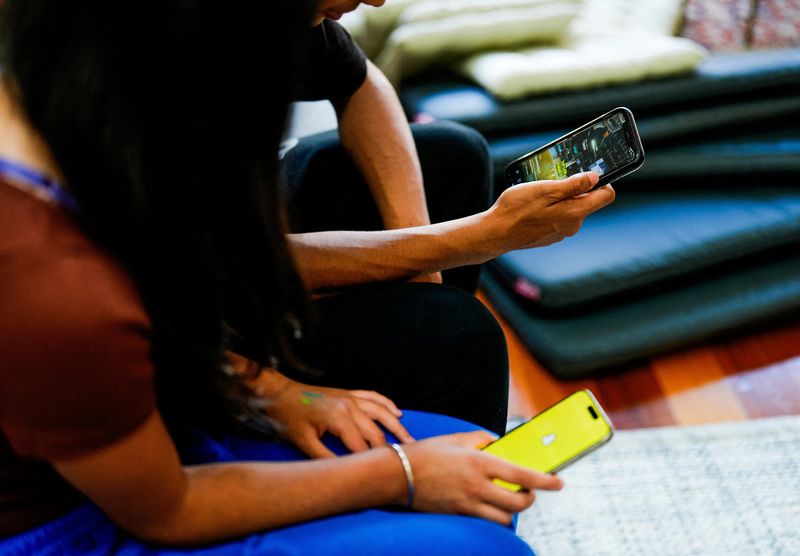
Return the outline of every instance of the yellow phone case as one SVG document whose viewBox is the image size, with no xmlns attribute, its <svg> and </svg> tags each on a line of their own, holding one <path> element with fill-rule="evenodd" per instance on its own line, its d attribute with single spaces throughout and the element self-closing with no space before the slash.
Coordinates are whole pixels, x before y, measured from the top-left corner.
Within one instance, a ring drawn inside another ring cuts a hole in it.
<svg viewBox="0 0 800 556">
<path fill-rule="evenodd" d="M 562 400 L 483 448 L 483 450 L 522 466 L 545 473 L 554 473 L 609 440 L 613 434 L 612 424 L 590 390 L 580 390 Z M 517 491 L 519 486 L 497 480 L 498 484 Z"/>
</svg>

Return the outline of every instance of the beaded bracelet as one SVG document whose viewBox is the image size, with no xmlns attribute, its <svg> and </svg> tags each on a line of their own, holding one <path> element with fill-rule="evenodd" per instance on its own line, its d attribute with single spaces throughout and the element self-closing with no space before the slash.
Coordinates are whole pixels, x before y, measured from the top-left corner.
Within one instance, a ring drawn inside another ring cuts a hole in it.
<svg viewBox="0 0 800 556">
<path fill-rule="evenodd" d="M 401 461 L 406 478 L 407 484 L 407 498 L 405 507 L 410 509 L 413 503 L 415 491 L 415 484 L 411 464 L 401 445 L 394 443 L 390 445 L 397 454 Z"/>
</svg>

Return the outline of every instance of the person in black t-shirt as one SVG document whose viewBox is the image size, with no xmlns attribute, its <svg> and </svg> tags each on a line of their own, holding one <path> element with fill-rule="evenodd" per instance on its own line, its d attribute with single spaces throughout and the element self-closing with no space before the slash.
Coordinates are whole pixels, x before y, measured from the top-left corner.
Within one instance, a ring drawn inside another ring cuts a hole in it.
<svg viewBox="0 0 800 556">
<path fill-rule="evenodd" d="M 374 390 L 391 399 L 399 407 L 440 412 L 471 421 L 497 433 L 504 432 L 508 397 L 508 370 L 505 340 L 496 320 L 474 296 L 479 280 L 479 264 L 510 250 L 551 244 L 577 232 L 585 216 L 613 201 L 613 189 L 606 187 L 590 192 L 598 176 L 586 173 L 563 181 L 522 184 L 508 190 L 494 203 L 490 160 L 486 142 L 478 132 L 456 123 L 408 124 L 396 93 L 382 72 L 369 61 L 344 28 L 334 21 L 362 3 L 354 0 L 320 0 L 314 22 L 314 38 L 298 100 L 330 100 L 336 111 L 339 129 L 304 138 L 284 155 L 282 162 L 293 254 L 308 288 L 315 293 L 337 293 L 314 302 L 319 324 L 297 346 L 302 359 L 324 372 L 318 380 L 320 386 Z M 371 0 L 364 3 L 380 7 L 384 0 Z M 339 390 L 339 395 L 349 397 L 349 390 Z"/>
<path fill-rule="evenodd" d="M 367 58 L 361 49 L 343 27 L 334 21 L 325 19 L 312 28 L 312 38 L 297 98 L 303 100 L 331 100 L 339 107 L 363 85 L 367 76 Z"/>
<path fill-rule="evenodd" d="M 331 19 L 342 13 L 323 0 L 320 5 L 304 75 L 296 100 L 330 100 L 338 117 L 338 130 L 304 138 L 283 157 L 292 238 L 301 246 L 313 231 L 403 229 L 457 218 L 486 210 L 491 200 L 491 180 L 487 150 L 483 138 L 471 129 L 450 123 L 409 126 L 396 93 L 381 71 L 371 63 L 344 28 Z M 404 407 L 437 411 L 463 418 L 499 433 L 504 430 L 507 410 L 507 355 L 503 336 L 493 318 L 473 296 L 478 284 L 479 265 L 445 271 L 444 283 L 459 287 L 442 287 L 442 273 L 437 271 L 405 279 L 436 284 L 393 284 L 318 300 L 314 305 L 320 317 L 315 333 L 301 344 L 304 359 L 325 372 L 318 382 L 329 387 L 376 390 Z M 367 272 L 355 282 L 384 282 L 370 270 L 374 263 L 353 261 L 350 271 Z M 313 269 L 315 254 L 301 255 L 300 268 Z M 323 275 L 338 282 L 341 278 L 325 269 L 314 281 Z M 321 284 L 324 290 L 341 284 Z M 459 347 L 441 348 L 456 341 Z"/>
<path fill-rule="evenodd" d="M 423 183 L 423 175 L 412 132 L 393 87 L 379 69 L 369 60 L 343 27 L 329 18 L 336 18 L 353 7 L 354 2 L 322 1 L 319 7 L 310 54 L 298 100 L 330 100 L 335 109 L 338 121 L 338 141 L 349 159 L 354 163 L 360 176 L 348 176 L 349 181 L 367 185 L 373 201 L 380 220 L 360 224 L 359 229 L 396 229 L 431 224 Z M 306 225 L 319 229 L 337 229 L 328 226 L 316 216 L 306 218 Z M 484 190 L 478 210 L 485 209 L 489 199 L 483 183 L 477 189 Z M 442 282 L 440 273 L 434 273 L 416 281 Z M 362 218 L 353 219 L 351 207 L 346 204 L 347 223 L 357 224 Z M 366 3 L 378 6 L 384 2 L 374 0 Z M 337 188 L 341 193 L 348 190 L 346 186 Z M 312 148 L 319 149 L 319 145 L 311 142 Z M 319 198 L 314 193 L 315 205 Z"/>
</svg>

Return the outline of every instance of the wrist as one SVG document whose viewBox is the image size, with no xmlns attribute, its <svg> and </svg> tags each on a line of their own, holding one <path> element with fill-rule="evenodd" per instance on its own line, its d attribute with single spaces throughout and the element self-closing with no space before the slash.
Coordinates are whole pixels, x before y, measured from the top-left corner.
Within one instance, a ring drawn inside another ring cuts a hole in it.
<svg viewBox="0 0 800 556">
<path fill-rule="evenodd" d="M 372 449 L 356 454 L 350 454 L 331 461 L 347 462 L 354 467 L 348 475 L 354 479 L 343 489 L 354 497 L 354 504 L 347 509 L 356 509 L 386 506 L 404 507 L 407 500 L 407 480 L 400 460 L 396 452 L 389 445 Z"/>
<path fill-rule="evenodd" d="M 289 378 L 274 369 L 264 367 L 261 372 L 253 378 L 244 380 L 245 383 L 257 397 L 264 399 L 274 397 L 287 390 L 294 382 Z"/>
<path fill-rule="evenodd" d="M 225 351 L 226 367 L 227 371 L 237 377 L 243 380 L 247 380 L 255 377 L 261 372 L 261 365 L 257 362 L 242 356 L 232 351 Z"/>
<path fill-rule="evenodd" d="M 415 482 L 413 470 L 410 461 L 401 445 L 397 443 L 394 443 L 390 445 L 400 459 L 406 481 L 406 498 L 404 504 L 407 509 L 411 509 L 414 501 L 415 493 Z"/>
<path fill-rule="evenodd" d="M 469 225 L 470 229 L 467 235 L 472 239 L 472 251 L 481 262 L 489 261 L 511 250 L 509 243 L 510 233 L 503 219 L 498 213 L 495 205 L 482 212 L 472 216 Z"/>
<path fill-rule="evenodd" d="M 388 505 L 407 507 L 409 499 L 408 495 L 409 491 L 408 487 L 409 483 L 404 464 L 398 451 L 389 443 L 383 451 L 388 462 L 385 468 L 387 473 L 387 479 L 386 484 L 391 485 L 391 489 L 389 493 Z M 405 456 L 405 450 L 401 447 L 400 449 Z M 411 465 L 406 454 L 406 459 Z"/>
</svg>

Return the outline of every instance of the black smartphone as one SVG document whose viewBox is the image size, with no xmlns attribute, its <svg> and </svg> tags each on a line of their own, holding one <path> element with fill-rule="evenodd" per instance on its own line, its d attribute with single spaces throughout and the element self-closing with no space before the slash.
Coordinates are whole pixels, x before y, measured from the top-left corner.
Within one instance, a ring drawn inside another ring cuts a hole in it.
<svg viewBox="0 0 800 556">
<path fill-rule="evenodd" d="M 614 109 L 548 144 L 513 161 L 505 169 L 506 182 L 510 185 L 539 180 L 552 180 L 563 179 L 581 172 L 593 171 L 601 175 L 597 187 L 607 184 L 635 171 L 643 165 L 645 158 L 644 152 L 633 115 L 629 109 L 622 107 Z"/>
</svg>

